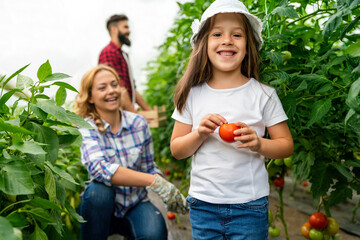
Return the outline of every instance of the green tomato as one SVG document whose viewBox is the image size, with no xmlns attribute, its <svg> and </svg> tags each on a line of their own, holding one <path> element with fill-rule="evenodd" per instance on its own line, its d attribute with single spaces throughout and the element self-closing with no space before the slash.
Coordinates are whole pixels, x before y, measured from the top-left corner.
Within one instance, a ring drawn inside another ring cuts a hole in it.
<svg viewBox="0 0 360 240">
<path fill-rule="evenodd" d="M 328 217 L 327 220 L 328 220 L 326 228 L 326 232 L 332 236 L 336 234 L 337 232 L 338 234 L 339 229 L 339 225 L 337 221 L 333 218 L 332 217 Z"/>
<path fill-rule="evenodd" d="M 309 236 L 311 240 L 322 240 L 323 238 L 323 233 L 320 231 L 314 228 L 312 228 L 309 233 Z"/>
<path fill-rule="evenodd" d="M 284 159 L 275 159 L 274 163 L 276 164 L 274 165 L 281 166 L 284 164 Z"/>
<path fill-rule="evenodd" d="M 282 54 L 282 58 L 286 61 L 292 58 L 292 56 L 291 52 L 287 51 L 283 51 L 281 52 Z"/>
<path fill-rule="evenodd" d="M 284 163 L 287 167 L 291 167 L 292 165 L 292 157 L 289 157 L 284 159 Z"/>
<path fill-rule="evenodd" d="M 277 237 L 280 236 L 280 229 L 277 227 L 269 227 L 268 232 L 269 230 L 269 235 L 273 237 Z"/>
<path fill-rule="evenodd" d="M 325 233 L 324 235 L 323 233 L 323 240 L 330 240 L 330 235 L 329 235 Z"/>
<path fill-rule="evenodd" d="M 272 212 L 271 213 L 270 209 L 268 209 L 268 221 L 269 225 L 271 225 L 274 219 Z"/>
</svg>

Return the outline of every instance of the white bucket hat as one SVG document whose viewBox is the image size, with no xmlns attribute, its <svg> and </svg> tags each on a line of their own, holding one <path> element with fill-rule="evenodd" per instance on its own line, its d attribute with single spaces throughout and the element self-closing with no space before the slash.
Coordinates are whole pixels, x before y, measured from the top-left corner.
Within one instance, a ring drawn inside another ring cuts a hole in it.
<svg viewBox="0 0 360 240">
<path fill-rule="evenodd" d="M 254 33 L 255 38 L 259 45 L 259 50 L 263 44 L 263 40 L 261 36 L 262 28 L 262 23 L 260 19 L 250 13 L 243 3 L 238 0 L 216 0 L 206 9 L 202 16 L 200 21 L 197 19 L 194 20 L 191 27 L 193 32 L 191 39 L 191 44 L 193 45 L 195 40 L 194 38 L 198 33 L 203 26 L 207 19 L 217 14 L 222 13 L 240 13 L 245 15 L 249 21 Z"/>
</svg>

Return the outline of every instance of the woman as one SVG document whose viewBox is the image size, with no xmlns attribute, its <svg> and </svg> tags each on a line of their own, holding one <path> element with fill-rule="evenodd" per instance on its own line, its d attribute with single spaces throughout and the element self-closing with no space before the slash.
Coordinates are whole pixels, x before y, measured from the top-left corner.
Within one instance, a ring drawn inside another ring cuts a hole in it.
<svg viewBox="0 0 360 240">
<path fill-rule="evenodd" d="M 160 211 L 148 200 L 146 186 L 161 196 L 169 211 L 186 211 L 186 200 L 176 187 L 160 176 L 161 173 L 155 163 L 151 135 L 146 119 L 137 114 L 120 110 L 121 100 L 121 89 L 118 76 L 114 69 L 105 65 L 100 65 L 93 68 L 83 76 L 78 96 L 76 100 L 76 113 L 83 117 L 94 129 L 79 128 L 83 138 L 81 150 L 82 163 L 86 166 L 91 180 L 84 192 L 80 208 L 80 212 L 86 222 L 81 224 L 81 231 L 82 239 L 106 239 L 109 235 L 117 233 L 132 239 L 167 239 L 167 233 L 166 225 Z"/>
</svg>

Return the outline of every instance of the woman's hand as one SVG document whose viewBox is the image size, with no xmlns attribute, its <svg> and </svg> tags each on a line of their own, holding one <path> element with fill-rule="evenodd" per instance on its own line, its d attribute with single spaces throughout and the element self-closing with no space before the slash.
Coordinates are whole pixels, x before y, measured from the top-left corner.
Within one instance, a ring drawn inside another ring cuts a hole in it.
<svg viewBox="0 0 360 240">
<path fill-rule="evenodd" d="M 256 152 L 260 149 L 261 145 L 261 142 L 259 137 L 258 136 L 256 131 L 252 128 L 244 123 L 240 122 L 237 122 L 236 125 L 242 127 L 234 132 L 234 134 L 238 136 L 233 139 L 236 141 L 240 141 L 243 143 L 238 145 L 237 144 L 237 148 L 248 148 L 252 151 Z"/>
<path fill-rule="evenodd" d="M 216 128 L 220 126 L 224 123 L 228 123 L 227 122 L 225 118 L 218 114 L 208 114 L 201 119 L 198 129 L 197 130 L 197 131 L 201 139 L 204 140 L 212 133 L 214 132 Z"/>
</svg>

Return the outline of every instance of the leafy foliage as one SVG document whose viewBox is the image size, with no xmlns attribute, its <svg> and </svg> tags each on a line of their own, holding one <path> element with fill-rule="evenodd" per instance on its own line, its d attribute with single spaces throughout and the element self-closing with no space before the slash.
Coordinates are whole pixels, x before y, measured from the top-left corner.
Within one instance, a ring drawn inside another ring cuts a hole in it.
<svg viewBox="0 0 360 240">
<path fill-rule="evenodd" d="M 360 172 L 359 164 L 360 140 L 360 54 L 359 21 L 360 11 L 359 0 L 310 0 L 255 1 L 243 0 L 249 11 L 262 19 L 264 23 L 263 35 L 264 43 L 261 52 L 261 67 L 260 80 L 274 87 L 282 101 L 285 110 L 289 118 L 288 122 L 294 139 L 295 149 L 293 157 L 293 172 L 299 180 L 309 179 L 312 184 L 312 192 L 315 199 L 328 195 L 324 200 L 328 207 L 352 198 L 352 189 L 359 194 Z M 195 18 L 199 19 L 202 13 L 212 1 L 196 0 L 179 5 L 181 10 L 164 44 L 159 47 L 160 53 L 156 60 L 148 64 L 149 78 L 146 94 L 147 101 L 153 105 L 166 105 L 168 113 L 168 126 L 153 130 L 154 141 L 158 159 L 169 159 L 183 168 L 190 168 L 189 161 L 175 161 L 171 156 L 169 145 L 173 124 L 171 117 L 174 108 L 172 100 L 175 85 L 184 72 L 190 52 L 191 23 Z"/>
<path fill-rule="evenodd" d="M 79 116 L 61 107 L 66 97 L 66 89 L 76 91 L 72 86 L 59 80 L 70 77 L 61 73 L 53 73 L 49 61 L 40 66 L 37 73 L 38 81 L 34 82 L 31 78 L 20 74 L 27 66 L 20 69 L 8 78 L 2 77 L 0 83 L 2 84 L 0 102 L 2 103 L 0 111 L 0 235 L 8 239 L 69 239 L 73 238 L 71 231 L 74 225 L 69 221 L 78 222 L 84 221 L 82 217 L 76 213 L 75 209 L 77 205 L 74 201 L 75 197 L 79 198 L 78 192 L 84 187 L 86 172 L 79 163 L 81 136 L 75 126 L 92 127 Z M 42 92 L 54 84 L 59 87 L 54 101 Z M 7 83 L 17 75 L 16 88 L 4 90 Z M 9 104 L 9 99 L 17 92 L 18 97 L 13 104 Z M 20 107 L 19 102 L 26 102 Z"/>
</svg>

